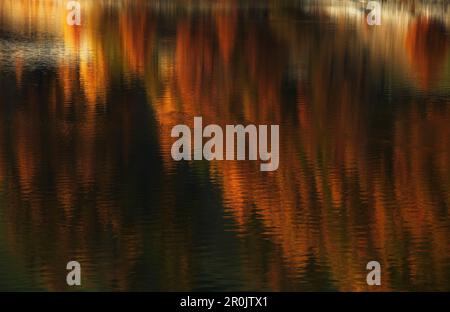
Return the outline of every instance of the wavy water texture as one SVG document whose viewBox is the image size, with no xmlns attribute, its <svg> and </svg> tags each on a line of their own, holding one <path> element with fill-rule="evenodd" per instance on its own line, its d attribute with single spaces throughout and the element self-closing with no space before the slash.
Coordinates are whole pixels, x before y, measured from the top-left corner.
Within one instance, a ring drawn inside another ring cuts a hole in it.
<svg viewBox="0 0 450 312">
<path fill-rule="evenodd" d="M 77 259 L 82 265 L 84 290 L 450 290 L 450 166 L 450 9 L 445 2 L 393 1 L 383 6 L 381 26 L 367 26 L 361 4 L 351 1 L 99 1 L 82 1 L 82 26 L 67 26 L 65 1 L 2 0 L 0 8 L 0 289 L 65 290 L 66 262 Z M 258 161 L 173 162 L 171 155 L 171 128 L 179 123 L 193 126 L 193 117 L 202 115 L 204 124 L 280 124 L 280 167 L 275 172 L 260 172 Z M 366 285 L 366 264 L 373 259 L 382 264 L 382 286 L 375 288 Z"/>
</svg>

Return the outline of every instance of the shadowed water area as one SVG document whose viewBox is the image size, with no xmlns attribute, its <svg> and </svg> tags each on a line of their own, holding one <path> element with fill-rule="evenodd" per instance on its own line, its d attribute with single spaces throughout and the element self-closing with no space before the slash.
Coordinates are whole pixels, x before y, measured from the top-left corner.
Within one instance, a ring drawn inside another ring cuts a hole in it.
<svg viewBox="0 0 450 312">
<path fill-rule="evenodd" d="M 0 0 L 0 290 L 71 290 L 66 284 L 66 263 L 76 259 L 82 266 L 82 286 L 76 290 L 303 290 L 450 290 L 450 9 L 443 1 L 427 7 L 426 1 L 392 1 L 382 7 L 382 26 L 368 26 L 363 5 L 353 1 L 96 1 L 82 0 L 82 25 L 67 26 L 65 1 Z M 262 172 L 256 161 L 174 161 L 171 156 L 171 128 L 179 123 L 193 126 L 194 116 L 203 116 L 203 124 L 280 124 L 280 161 L 278 171 Z M 382 285 L 375 288 L 366 285 L 366 263 L 377 259 L 382 266 Z"/>
</svg>

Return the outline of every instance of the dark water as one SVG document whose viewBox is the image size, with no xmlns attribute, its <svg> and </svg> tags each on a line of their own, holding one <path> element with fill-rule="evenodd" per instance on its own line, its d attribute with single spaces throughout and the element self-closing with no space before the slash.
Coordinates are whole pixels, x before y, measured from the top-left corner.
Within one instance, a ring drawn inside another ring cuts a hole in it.
<svg viewBox="0 0 450 312">
<path fill-rule="evenodd" d="M 360 6 L 351 1 L 338 7 L 327 1 L 311 1 L 300 6 L 288 1 L 252 2 L 222 1 L 210 2 L 82 1 L 82 26 L 66 26 L 64 1 L 1 0 L 0 5 L 0 290 L 71 290 L 66 284 L 66 262 L 76 259 L 82 265 L 82 290 L 450 290 L 450 12 L 446 6 L 383 6 L 382 26 L 367 26 Z M 171 128 L 178 123 L 192 125 L 194 116 L 202 116 L 205 124 L 280 124 L 280 166 L 276 172 L 261 172 L 257 161 L 174 162 L 171 157 Z M 366 264 L 375 259 L 382 265 L 382 285 L 376 288 L 366 286 Z"/>
</svg>

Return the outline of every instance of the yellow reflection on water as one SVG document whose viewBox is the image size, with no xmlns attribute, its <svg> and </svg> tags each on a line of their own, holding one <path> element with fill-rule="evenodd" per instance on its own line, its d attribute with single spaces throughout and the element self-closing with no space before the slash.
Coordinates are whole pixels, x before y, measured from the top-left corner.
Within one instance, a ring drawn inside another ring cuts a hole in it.
<svg viewBox="0 0 450 312">
<path fill-rule="evenodd" d="M 158 143 L 165 174 L 175 180 L 179 169 L 170 156 L 171 143 L 170 130 L 176 124 L 192 124 L 194 116 L 203 116 L 204 123 L 227 124 L 278 124 L 282 125 L 280 169 L 272 173 L 261 173 L 255 163 L 210 162 L 207 170 L 194 163 L 188 165 L 220 189 L 225 217 L 234 221 L 236 234 L 244 240 L 257 218 L 263 228 L 262 232 L 276 247 L 268 270 L 254 265 L 257 260 L 268 257 L 259 239 L 249 250 L 255 259 L 241 263 L 248 285 L 256 289 L 282 290 L 287 288 L 285 278 L 306 279 L 313 258 L 336 290 L 371 290 L 365 283 L 365 263 L 376 259 L 396 273 L 384 275 L 381 290 L 429 287 L 448 290 L 449 236 L 449 188 L 450 138 L 448 21 L 417 11 L 386 9 L 386 23 L 375 29 L 364 24 L 364 15 L 349 15 L 349 8 L 322 6 L 305 16 L 316 23 L 303 22 L 276 5 L 269 8 L 268 20 L 258 21 L 232 3 L 195 12 L 179 7 L 180 13 L 165 11 L 144 1 L 118 1 L 113 4 L 82 0 L 83 13 L 81 27 L 66 26 L 64 1 L 3 0 L 0 4 L 0 27 L 17 39 L 0 46 L 0 65 L 13 67 L 16 83 L 27 101 L 27 108 L 13 113 L 12 157 L 0 152 L 0 180 L 15 196 L 9 197 L 4 214 L 9 220 L 6 236 L 16 257 L 26 262 L 22 255 L 48 248 L 41 226 L 47 222 L 46 191 L 38 188 L 46 175 L 40 168 L 46 160 L 50 163 L 57 203 L 64 211 L 52 211 L 51 236 L 61 241 L 46 253 L 52 258 L 42 271 L 49 272 L 43 284 L 49 289 L 65 289 L 52 270 L 59 266 L 58 254 L 67 254 L 73 238 L 77 241 L 76 249 L 86 262 L 96 262 L 95 239 L 105 239 L 90 219 L 100 220 L 101 231 L 111 230 L 114 236 L 128 237 L 120 245 L 123 259 L 107 261 L 101 272 L 91 274 L 117 281 L 117 289 L 130 289 L 129 274 L 142 255 L 145 227 L 135 219 L 125 221 L 119 207 L 126 205 L 114 196 L 122 177 L 116 172 L 119 163 L 127 168 L 136 158 L 130 150 L 134 117 L 132 110 L 135 100 L 114 97 L 114 86 L 123 84 L 125 91 L 140 85 L 156 120 Z M 162 271 L 179 282 L 167 281 L 164 287 L 195 288 L 195 274 L 189 271 L 195 264 L 190 249 L 181 243 L 174 246 L 168 243 L 167 261 Z M 56 69 L 56 75 L 48 84 L 44 93 L 24 79 L 24 72 L 40 65 L 40 60 L 45 66 Z M 87 194 L 93 187 L 100 190 L 92 206 L 78 214 L 79 194 Z M 43 115 L 55 122 L 49 147 L 38 118 Z M 113 102 L 122 108 L 113 126 L 101 112 L 116 109 Z M 72 154 L 60 156 L 68 139 L 78 148 Z M 80 218 L 75 235 L 64 225 L 73 218 Z M 170 200 L 164 208 L 176 214 L 178 201 Z M 0 127 L 0 144 L 5 147 L 9 134 Z M 175 228 L 169 213 L 160 228 Z M 22 240 L 30 231 L 37 241 L 33 246 Z M 106 258 L 115 259 L 115 250 L 105 250 Z M 123 129 L 123 136 L 115 137 L 111 128 Z M 14 226 L 24 220 L 31 225 L 29 229 Z M 30 215 L 16 207 L 28 203 Z M 17 164 L 17 172 L 7 171 L 10 163 Z M 39 97 L 44 97 L 48 109 L 43 111 Z M 176 189 L 166 189 L 173 197 L 178 195 Z M 89 287 L 101 288 L 100 282 Z"/>
</svg>

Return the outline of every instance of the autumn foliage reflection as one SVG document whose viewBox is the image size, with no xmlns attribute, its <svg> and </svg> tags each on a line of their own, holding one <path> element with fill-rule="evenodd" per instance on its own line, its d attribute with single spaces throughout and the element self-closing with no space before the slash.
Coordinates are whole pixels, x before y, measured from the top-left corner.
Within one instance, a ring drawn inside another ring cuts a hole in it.
<svg viewBox="0 0 450 312">
<path fill-rule="evenodd" d="M 172 162 L 170 128 L 177 123 L 192 124 L 193 116 L 202 116 L 205 123 L 281 124 L 280 168 L 274 173 L 262 173 L 252 162 L 231 162 L 191 163 L 186 165 L 220 191 L 225 217 L 233 222 L 235 232 L 250 260 L 237 260 L 244 277 L 246 289 L 315 289 L 370 290 L 365 282 L 365 263 L 377 258 L 387 269 L 381 289 L 448 289 L 450 174 L 450 107 L 448 89 L 438 89 L 450 79 L 442 68 L 449 64 L 448 39 L 444 34 L 445 25 L 418 17 L 410 24 L 393 25 L 377 30 L 375 44 L 368 42 L 367 28 L 339 22 L 333 30 L 326 23 L 297 27 L 296 17 L 279 8 L 270 8 L 258 17 L 228 1 L 219 8 L 197 12 L 183 11 L 161 12 L 142 1 L 124 1 L 121 8 L 86 1 L 84 27 L 76 28 L 65 25 L 62 17 L 60 27 L 30 21 L 39 31 L 53 34 L 52 40 L 63 45 L 55 55 L 53 70 L 46 74 L 27 64 L 27 51 L 17 56 L 11 82 L 0 81 L 1 92 L 21 100 L 12 108 L 4 98 L 0 99 L 0 110 L 5 126 L 0 127 L 0 179 L 5 219 L 14 220 L 5 231 L 9 248 L 19 262 L 45 264 L 42 286 L 54 290 L 64 289 L 64 260 L 57 255 L 70 255 L 74 249 L 87 265 L 87 274 L 93 277 L 87 287 L 127 289 L 140 287 L 133 279 L 146 248 L 162 255 L 151 259 L 161 267 L 162 277 L 158 288 L 186 290 L 194 288 L 197 264 L 191 248 L 194 238 L 187 234 L 189 225 L 176 223 L 180 203 L 175 197 L 183 164 Z M 1 27 L 10 26 L 27 38 L 25 16 L 52 15 L 56 9 L 50 3 L 34 14 L 24 1 L 1 1 Z M 384 95 L 390 80 L 416 73 L 420 76 L 405 84 L 409 97 L 390 89 L 390 101 Z M 393 51 L 407 51 L 408 63 L 396 62 L 397 53 L 384 58 L 381 52 L 389 44 Z M 256 221 L 271 244 L 268 252 L 263 239 L 252 236 Z M 151 234 L 138 218 L 152 212 Z M 167 232 L 177 236 L 175 243 L 164 237 Z M 418 88 L 430 96 L 415 97 Z M 40 255 L 40 259 L 27 259 L 24 254 Z M 149 242 L 148 234 L 161 239 Z M 41 228 L 45 223 L 50 228 L 44 232 Z"/>
</svg>

